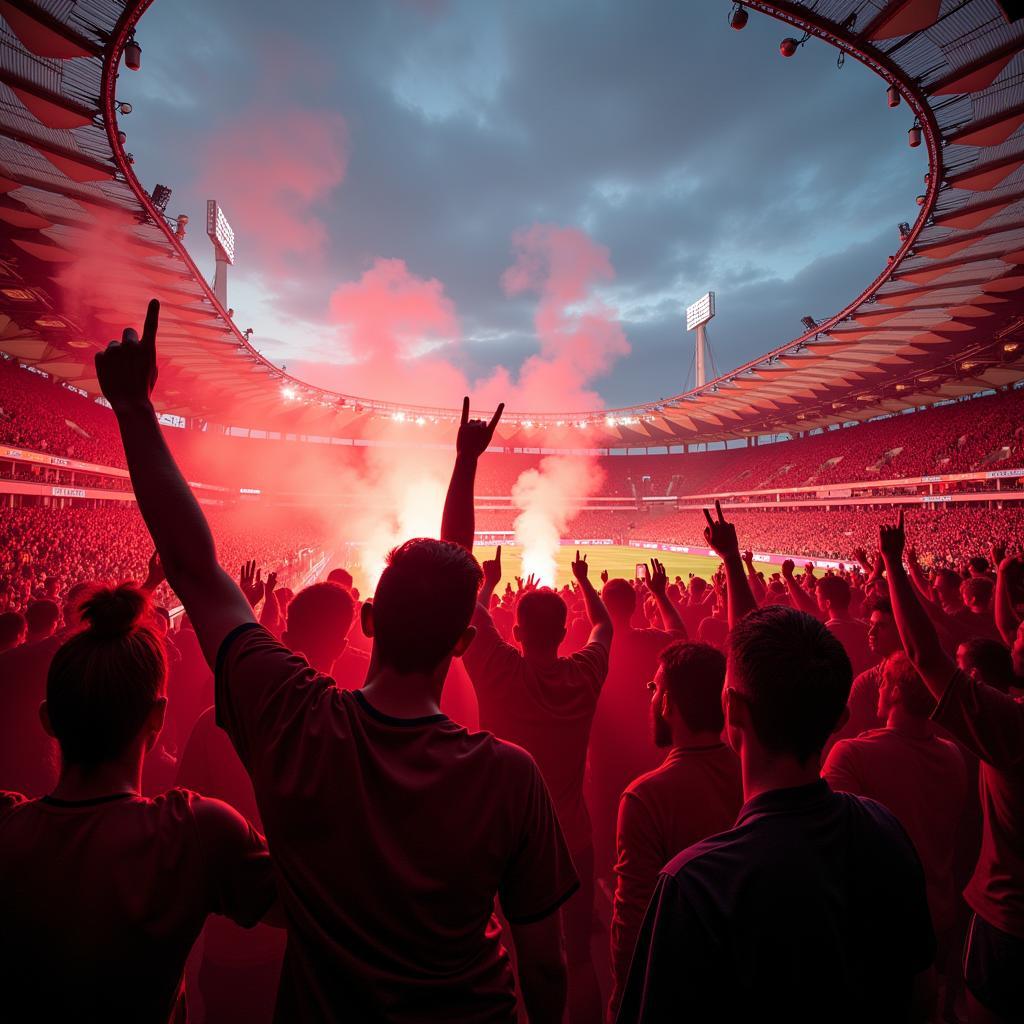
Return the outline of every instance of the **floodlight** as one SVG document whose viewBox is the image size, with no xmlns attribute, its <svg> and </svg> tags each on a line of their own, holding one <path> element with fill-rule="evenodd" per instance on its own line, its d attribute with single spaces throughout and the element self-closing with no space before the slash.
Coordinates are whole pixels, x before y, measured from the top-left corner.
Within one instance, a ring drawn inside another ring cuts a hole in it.
<svg viewBox="0 0 1024 1024">
<path fill-rule="evenodd" d="M 817 322 L 811 315 L 805 315 L 801 320 L 802 325 L 809 331 L 817 327 Z"/>
<path fill-rule="evenodd" d="M 916 148 L 920 146 L 922 139 L 922 132 L 921 128 L 917 123 L 908 130 L 908 143 L 911 148 Z"/>
<path fill-rule="evenodd" d="M 730 14 L 729 21 L 730 27 L 738 31 L 743 29 L 746 25 L 748 21 L 749 15 L 746 9 L 740 3 L 736 3 L 733 8 Z"/>
<path fill-rule="evenodd" d="M 792 37 L 785 37 L 780 44 L 780 52 L 783 57 L 788 58 L 792 57 L 797 51 L 799 45 L 799 41 Z"/>
<path fill-rule="evenodd" d="M 124 58 L 126 67 L 130 70 L 135 71 L 140 70 L 141 64 L 141 54 L 142 50 L 141 46 L 137 41 L 133 33 L 130 37 L 124 48 Z"/>
<path fill-rule="evenodd" d="M 119 113 L 126 116 L 131 114 L 133 110 L 132 104 L 126 101 L 123 101 L 116 104 Z"/>
<path fill-rule="evenodd" d="M 892 108 L 897 107 L 900 103 L 900 93 L 895 84 L 889 86 L 887 93 L 887 102 L 889 107 Z"/>
</svg>

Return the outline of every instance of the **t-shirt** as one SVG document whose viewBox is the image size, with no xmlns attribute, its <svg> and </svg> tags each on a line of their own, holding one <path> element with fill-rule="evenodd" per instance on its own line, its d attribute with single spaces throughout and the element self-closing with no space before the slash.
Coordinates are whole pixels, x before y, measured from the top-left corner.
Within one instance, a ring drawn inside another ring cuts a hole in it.
<svg viewBox="0 0 1024 1024">
<path fill-rule="evenodd" d="M 618 814 L 616 880 L 611 930 L 611 951 L 613 975 L 612 1011 L 617 1009 L 644 914 L 663 867 L 684 848 L 732 826 L 743 801 L 740 767 L 736 754 L 722 742 L 713 746 L 698 748 L 673 748 L 660 767 L 632 782 L 622 795 Z"/>
<path fill-rule="evenodd" d="M 402 720 L 379 712 L 359 691 L 343 691 L 254 623 L 233 631 L 223 642 L 216 665 L 217 714 L 250 776 L 277 870 L 289 935 L 276 1014 L 278 1020 L 510 1022 L 516 1017 L 514 980 L 493 913 L 495 894 L 512 924 L 538 920 L 554 912 L 579 885 L 548 794 L 535 763 L 526 752 L 487 733 L 470 733 L 442 714 Z"/>
<path fill-rule="evenodd" d="M 126 794 L 73 804 L 49 798 L 27 800 L 19 794 L 0 793 L 0 954 L 0 979 L 5 1019 L 67 1019 L 166 1023 L 179 1001 L 183 964 L 208 914 L 222 914 L 249 928 L 268 911 L 275 898 L 274 872 L 262 837 L 231 807 L 188 791 L 173 789 L 153 800 Z M 12 1014 L 12 1007 L 35 1008 L 31 1015 Z"/>
<path fill-rule="evenodd" d="M 951 679 L 932 718 L 980 759 L 979 784 L 983 818 L 981 847 L 975 871 L 964 892 L 965 900 L 978 915 L 995 928 L 1024 939 L 1024 706 L 1014 698 L 993 688 L 973 681 L 958 670 Z"/>
<path fill-rule="evenodd" d="M 608 652 L 602 644 L 589 644 L 577 653 L 542 666 L 530 661 L 500 637 L 487 611 L 479 604 L 473 622 L 478 632 L 463 658 L 478 697 L 481 725 L 502 738 L 523 747 L 533 755 L 550 792 L 569 848 L 576 853 L 586 850 L 592 843 L 590 821 L 583 795 L 583 783 L 592 721 L 608 670 Z"/>
<path fill-rule="evenodd" d="M 967 797 L 967 774 L 963 756 L 955 744 L 932 733 L 919 737 L 892 727 L 867 732 L 856 738 L 842 740 L 831 750 L 821 773 L 833 789 L 873 798 L 893 812 L 908 833 L 920 858 L 925 875 L 933 924 L 940 935 L 952 927 L 956 915 L 957 895 L 954 880 L 954 858 L 958 833 Z"/>
<path fill-rule="evenodd" d="M 595 860 L 599 876 L 610 875 L 614 864 L 616 822 L 620 797 L 625 788 L 637 777 L 656 768 L 661 760 L 661 754 L 652 741 L 650 719 L 650 694 L 646 685 L 654 678 L 659 664 L 658 655 L 678 637 L 662 630 L 617 626 L 612 638 L 608 675 L 594 719 L 590 749 L 590 784 L 588 800 L 594 823 Z"/>
<path fill-rule="evenodd" d="M 745 803 L 732 830 L 708 838 L 679 854 L 662 872 L 642 926 L 618 1017 L 619 1022 L 762 1020 L 853 1022 L 907 1020 L 914 976 L 932 965 L 935 949 L 921 866 L 909 838 L 893 815 L 874 801 L 832 791 L 823 779 L 809 785 L 760 793 Z"/>
</svg>

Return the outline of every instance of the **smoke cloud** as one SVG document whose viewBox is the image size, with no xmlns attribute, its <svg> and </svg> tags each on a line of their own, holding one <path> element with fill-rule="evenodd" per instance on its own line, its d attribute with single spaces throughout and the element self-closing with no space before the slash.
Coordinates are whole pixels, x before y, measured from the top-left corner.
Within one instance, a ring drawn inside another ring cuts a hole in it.
<svg viewBox="0 0 1024 1024">
<path fill-rule="evenodd" d="M 595 458 L 576 456 L 550 456 L 543 459 L 538 468 L 524 471 L 513 486 L 512 494 L 513 502 L 521 511 L 514 521 L 515 538 L 522 550 L 522 573 L 525 577 L 534 574 L 543 585 L 553 586 L 555 582 L 556 557 L 564 530 L 585 499 L 600 490 L 605 475 Z"/>
</svg>

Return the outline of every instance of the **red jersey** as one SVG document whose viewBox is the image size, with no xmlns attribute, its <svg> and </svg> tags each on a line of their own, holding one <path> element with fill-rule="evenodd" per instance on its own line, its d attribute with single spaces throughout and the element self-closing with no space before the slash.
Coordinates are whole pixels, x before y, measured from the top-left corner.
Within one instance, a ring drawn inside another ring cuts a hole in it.
<svg viewBox="0 0 1024 1024">
<path fill-rule="evenodd" d="M 246 624 L 226 637 L 217 659 L 217 713 L 250 777 L 277 869 L 290 934 L 277 1005 L 277 1020 L 513 1022 L 516 1004 L 513 974 L 492 913 L 496 894 L 510 923 L 526 923 L 552 914 L 576 889 L 578 882 L 548 794 L 534 761 L 526 752 L 487 733 L 470 733 L 442 714 L 402 720 L 380 712 L 358 691 L 341 690 L 256 624 Z"/>
<path fill-rule="evenodd" d="M 12 1019 L 67 1019 L 167 1023 L 179 1002 L 184 962 L 209 913 L 222 914 L 249 928 L 263 916 L 276 898 L 273 871 L 263 839 L 232 807 L 177 788 L 151 800 L 127 793 L 73 804 L 48 797 L 30 801 L 18 794 L 0 793 L 0 929 L 0 983 L 6 1015 L 16 1006 Z"/>
<path fill-rule="evenodd" d="M 486 610 L 479 604 L 473 622 L 478 632 L 463 659 L 478 697 L 481 725 L 502 738 L 525 748 L 533 755 L 550 792 L 569 847 L 574 852 L 583 852 L 592 844 L 590 819 L 583 796 L 583 783 L 591 727 L 601 690 L 608 672 L 608 652 L 602 644 L 588 644 L 582 651 L 540 667 L 502 639 Z"/>
<path fill-rule="evenodd" d="M 821 773 L 834 790 L 870 797 L 887 807 L 903 825 L 916 849 L 924 870 L 929 905 L 936 933 L 942 934 L 952 927 L 956 914 L 957 896 L 954 881 L 954 859 L 958 831 L 967 797 L 967 774 L 963 756 L 955 744 L 934 734 L 921 738 L 894 728 L 867 731 L 856 738 L 841 740 L 832 748 Z"/>
<path fill-rule="evenodd" d="M 993 688 L 975 682 L 958 670 L 953 676 L 932 717 L 980 760 L 979 782 L 983 819 L 981 849 L 974 873 L 964 892 L 965 900 L 978 915 L 995 928 L 1024 939 L 1024 729 L 1024 704 Z"/>
</svg>

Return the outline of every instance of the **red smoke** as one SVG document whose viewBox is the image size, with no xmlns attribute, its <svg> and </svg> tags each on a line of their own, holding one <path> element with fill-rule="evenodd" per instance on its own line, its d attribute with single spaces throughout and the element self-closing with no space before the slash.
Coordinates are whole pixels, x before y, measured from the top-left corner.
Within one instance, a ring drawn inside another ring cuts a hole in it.
<svg viewBox="0 0 1024 1024">
<path fill-rule="evenodd" d="M 312 263 L 324 254 L 328 233 L 325 225 L 315 211 L 315 206 L 343 181 L 347 164 L 348 136 L 344 119 L 336 113 L 295 108 L 275 111 L 255 110 L 234 119 L 211 143 L 204 156 L 201 179 L 211 197 L 220 198 L 238 239 L 239 249 L 254 264 L 287 277 L 294 276 L 295 262 Z"/>
<path fill-rule="evenodd" d="M 499 366 L 487 378 L 470 382 L 450 358 L 461 342 L 458 316 L 440 281 L 414 276 L 400 259 L 379 259 L 358 281 L 340 285 L 330 298 L 330 316 L 353 363 L 290 361 L 294 373 L 322 386 L 355 394 L 426 405 L 454 405 L 462 393 L 472 393 L 476 406 L 485 407 L 504 401 L 516 411 L 561 410 L 571 411 L 601 407 L 601 397 L 585 385 L 609 370 L 617 357 L 629 351 L 628 341 L 615 319 L 615 311 L 590 293 L 596 284 L 615 278 L 607 251 L 578 229 L 538 224 L 515 235 L 516 260 L 501 278 L 507 295 L 536 290 L 540 297 L 534 321 L 541 351 L 526 359 L 517 375 Z"/>
</svg>

